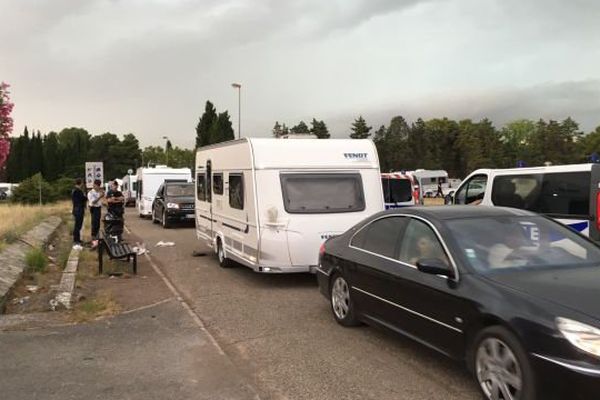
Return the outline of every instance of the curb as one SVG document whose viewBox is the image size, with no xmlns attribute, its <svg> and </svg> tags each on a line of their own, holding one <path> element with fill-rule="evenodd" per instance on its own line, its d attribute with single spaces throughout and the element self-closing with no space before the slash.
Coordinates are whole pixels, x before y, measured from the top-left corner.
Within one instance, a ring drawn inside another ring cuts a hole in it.
<svg viewBox="0 0 600 400">
<path fill-rule="evenodd" d="M 23 272 L 27 266 L 25 262 L 25 257 L 28 251 L 32 248 L 45 246 L 58 227 L 62 224 L 62 218 L 54 216 L 48 218 L 20 237 L 18 241 L 7 246 L 0 255 L 2 261 L 0 264 L 0 314 L 3 313 L 6 298 L 15 284 L 20 278 Z"/>
<path fill-rule="evenodd" d="M 51 302 L 51 306 L 55 309 L 58 304 L 62 304 L 67 309 L 71 309 L 72 305 L 72 297 L 75 287 L 77 273 L 79 260 L 79 257 L 81 250 L 72 249 L 69 256 L 66 266 L 62 274 L 60 283 L 57 290 L 57 294 L 53 302 Z"/>
</svg>

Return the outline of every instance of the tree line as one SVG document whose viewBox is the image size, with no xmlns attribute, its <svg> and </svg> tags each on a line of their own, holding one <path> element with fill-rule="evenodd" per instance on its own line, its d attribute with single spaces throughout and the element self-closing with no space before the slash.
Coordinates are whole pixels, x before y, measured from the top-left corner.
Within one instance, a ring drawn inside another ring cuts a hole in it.
<svg viewBox="0 0 600 400">
<path fill-rule="evenodd" d="M 55 181 L 61 178 L 75 178 L 84 176 L 85 161 L 103 161 L 105 180 L 120 178 L 126 175 L 129 169 L 135 170 L 142 165 L 155 164 L 167 164 L 172 167 L 193 167 L 194 159 L 194 154 L 193 150 L 174 147 L 167 143 L 168 155 L 164 146 L 148 146 L 141 150 L 138 139 L 131 133 L 126 134 L 121 138 L 116 134 L 108 132 L 98 135 L 91 136 L 86 129 L 74 127 L 65 128 L 58 132 L 50 132 L 45 134 L 30 132 L 26 126 L 21 136 L 10 138 L 10 150 L 3 177 L 9 182 L 17 183 L 37 174 L 41 175 L 45 181 Z"/>
<path fill-rule="evenodd" d="M 458 121 L 446 118 L 437 118 L 428 120 L 418 119 L 410 124 L 401 116 L 393 117 L 388 125 L 383 125 L 374 131 L 367 123 L 363 117 L 359 115 L 351 124 L 347 135 L 351 138 L 358 139 L 372 138 L 377 148 L 382 171 L 396 171 L 422 169 L 445 169 L 451 176 L 462 178 L 477 168 L 507 168 L 519 166 L 540 166 L 546 163 L 559 164 L 568 164 L 600 161 L 600 126 L 591 132 L 584 133 L 572 118 L 567 118 L 561 121 L 541 119 L 537 121 L 522 119 L 508 123 L 498 130 L 488 118 L 477 121 L 466 119 Z M 302 120 L 291 129 L 277 121 L 272 130 L 273 137 L 280 137 L 292 133 L 311 133 L 320 138 L 330 138 L 326 124 L 313 118 L 312 127 L 308 127 Z"/>
</svg>

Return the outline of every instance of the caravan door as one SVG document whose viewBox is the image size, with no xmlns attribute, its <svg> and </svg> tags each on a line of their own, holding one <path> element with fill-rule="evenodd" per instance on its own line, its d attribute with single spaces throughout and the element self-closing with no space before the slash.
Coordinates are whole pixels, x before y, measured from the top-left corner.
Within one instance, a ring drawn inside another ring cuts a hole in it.
<svg viewBox="0 0 600 400">
<path fill-rule="evenodd" d="M 211 166 L 210 161 L 208 161 L 205 168 L 198 168 L 196 172 L 196 215 L 197 237 L 206 240 L 207 244 L 212 247 L 213 241 L 213 224 L 211 186 Z"/>
</svg>

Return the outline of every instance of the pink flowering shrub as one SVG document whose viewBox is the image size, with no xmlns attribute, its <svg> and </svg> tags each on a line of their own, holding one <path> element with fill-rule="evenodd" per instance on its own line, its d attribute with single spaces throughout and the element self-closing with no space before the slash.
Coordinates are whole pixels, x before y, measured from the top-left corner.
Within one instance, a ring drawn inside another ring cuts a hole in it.
<svg viewBox="0 0 600 400">
<path fill-rule="evenodd" d="M 4 167 L 10 151 L 10 145 L 9 136 L 13 129 L 13 121 L 11 114 L 14 104 L 10 102 L 9 91 L 8 92 L 9 85 L 3 82 L 0 85 L 0 170 Z"/>
</svg>

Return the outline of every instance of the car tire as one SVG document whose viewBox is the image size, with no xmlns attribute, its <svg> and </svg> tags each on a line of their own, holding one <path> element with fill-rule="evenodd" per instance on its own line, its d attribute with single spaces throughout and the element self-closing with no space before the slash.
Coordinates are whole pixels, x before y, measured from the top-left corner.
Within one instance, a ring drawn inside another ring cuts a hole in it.
<svg viewBox="0 0 600 400">
<path fill-rule="evenodd" d="M 356 317 L 354 304 L 351 294 L 350 286 L 343 274 L 335 273 L 332 277 L 330 281 L 329 296 L 332 312 L 337 322 L 342 325 L 347 327 L 360 325 L 360 323 Z"/>
<path fill-rule="evenodd" d="M 152 211 L 151 217 L 152 223 L 157 224 L 158 224 L 159 221 L 158 220 L 156 217 L 156 213 L 154 209 Z"/>
<path fill-rule="evenodd" d="M 226 257 L 223 245 L 220 238 L 218 238 L 217 241 L 217 258 L 219 262 L 220 267 L 224 268 L 228 268 L 232 266 L 232 264 L 231 260 Z"/>
<path fill-rule="evenodd" d="M 489 400 L 502 397 L 493 397 L 494 393 L 501 393 L 509 390 L 513 397 L 522 400 L 532 400 L 536 398 L 537 389 L 535 375 L 529 357 L 517 337 L 504 327 L 494 326 L 481 330 L 473 342 L 472 350 L 470 355 L 469 366 L 484 398 Z"/>
<path fill-rule="evenodd" d="M 163 211 L 162 216 L 162 218 L 161 223 L 163 228 L 166 229 L 170 228 L 170 224 L 168 220 L 168 218 L 166 214 L 166 211 Z"/>
</svg>

